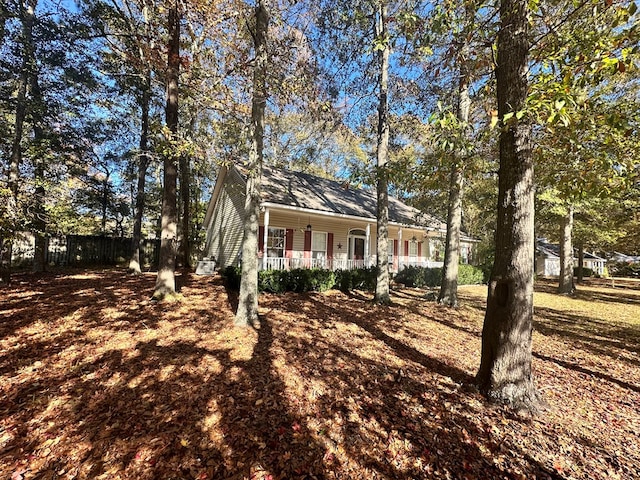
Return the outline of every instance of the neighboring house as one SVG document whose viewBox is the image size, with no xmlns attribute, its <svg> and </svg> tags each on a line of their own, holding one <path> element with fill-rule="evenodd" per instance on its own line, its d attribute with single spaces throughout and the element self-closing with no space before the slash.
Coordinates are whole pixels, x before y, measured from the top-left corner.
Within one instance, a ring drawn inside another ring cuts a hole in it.
<svg viewBox="0 0 640 480">
<path fill-rule="evenodd" d="M 640 256 L 633 256 L 618 252 L 613 252 L 609 257 L 609 262 L 620 263 L 640 263 Z"/>
<path fill-rule="evenodd" d="M 547 243 L 544 239 L 536 241 L 535 270 L 537 275 L 546 276 L 559 277 L 560 273 L 560 250 L 559 245 Z M 606 259 L 600 257 L 594 254 L 588 252 L 584 252 L 583 261 L 583 267 L 591 269 L 596 274 L 601 275 L 605 273 L 606 263 Z M 574 267 L 578 267 L 578 259 L 574 252 Z"/>
<path fill-rule="evenodd" d="M 264 167 L 262 179 L 261 210 L 259 225 L 259 253 L 261 269 L 315 268 L 347 269 L 376 265 L 376 191 L 355 188 L 347 184 L 302 173 Z M 205 256 L 211 266 L 222 268 L 240 263 L 246 182 L 238 167 L 222 167 L 215 185 L 205 218 L 206 239 Z M 405 265 L 442 266 L 446 224 L 389 196 L 389 254 L 390 269 L 395 273 Z M 461 240 L 461 262 L 472 263 L 476 240 L 463 233 Z"/>
</svg>

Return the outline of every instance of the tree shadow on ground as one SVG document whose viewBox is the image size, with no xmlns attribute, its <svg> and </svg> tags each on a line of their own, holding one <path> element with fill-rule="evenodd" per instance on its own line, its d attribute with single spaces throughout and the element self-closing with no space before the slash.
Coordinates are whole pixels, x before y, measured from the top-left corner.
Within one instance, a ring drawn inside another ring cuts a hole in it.
<svg viewBox="0 0 640 480">
<path fill-rule="evenodd" d="M 635 358 L 640 351 L 640 327 L 628 326 L 623 326 L 613 323 L 609 323 L 583 315 L 572 314 L 549 308 L 537 307 L 535 311 L 535 319 L 534 326 L 537 331 L 546 336 L 561 336 L 571 341 L 575 346 L 616 359 L 623 357 L 626 361 L 640 366 L 640 359 Z M 632 355 L 621 355 L 625 351 Z"/>
<path fill-rule="evenodd" d="M 627 289 L 613 290 L 609 293 L 603 292 L 602 291 L 596 292 L 589 290 L 583 290 L 578 288 L 574 293 L 573 297 L 577 299 L 607 303 L 629 304 L 640 305 L 640 292 L 634 291 Z"/>
<path fill-rule="evenodd" d="M 640 365 L 640 360 L 637 356 L 640 352 L 640 326 L 629 324 L 621 324 L 614 321 L 606 321 L 588 316 L 536 305 L 534 309 L 534 330 L 543 335 L 569 340 L 574 347 L 608 357 L 613 360 L 626 362 L 632 365 Z M 484 309 L 484 301 L 478 298 L 468 295 L 463 297 L 466 305 L 479 311 Z M 585 300 L 597 301 L 598 295 L 593 296 L 591 291 L 583 294 Z M 451 327 L 466 330 L 466 327 L 458 327 L 448 322 Z M 535 291 L 540 291 L 537 283 Z M 473 333 L 472 327 L 468 333 Z M 624 381 L 618 378 L 617 382 Z"/>
<path fill-rule="evenodd" d="M 71 303 L 63 306 L 52 322 L 51 341 L 14 346 L 2 356 L 3 393 L 0 411 L 5 422 L 0 433 L 0 477 L 9 479 L 14 473 L 42 479 L 56 479 L 62 471 L 78 478 L 108 478 L 115 476 L 134 479 L 179 478 L 185 479 L 258 478 L 271 474 L 276 478 L 291 478 L 323 472 L 324 449 L 315 443 L 303 420 L 291 407 L 281 378 L 275 373 L 272 355 L 273 333 L 268 319 L 263 317 L 257 330 L 234 329 L 223 286 L 209 279 L 208 291 L 197 294 L 218 296 L 218 302 L 184 312 L 179 303 L 152 305 L 133 314 L 106 316 L 99 306 L 87 309 L 80 318 L 68 316 L 80 303 L 74 299 L 92 292 L 101 297 L 106 286 L 100 278 L 84 278 L 50 297 L 57 302 L 65 294 Z M 153 280 L 138 279 L 118 288 L 131 290 L 124 304 L 140 302 Z M 122 335 L 120 344 L 94 338 L 96 328 L 102 328 L 100 335 Z M 184 283 L 185 296 L 191 297 L 197 287 L 192 279 Z M 26 321 L 9 331 L 13 334 L 32 328 Z M 212 344 L 207 339 L 217 339 L 223 329 L 226 337 Z"/>
<path fill-rule="evenodd" d="M 623 388 L 637 392 L 640 392 L 640 385 L 633 384 L 617 378 L 611 375 L 588 368 L 576 363 L 548 356 L 541 353 L 534 352 L 533 355 L 537 358 L 541 360 L 554 363 L 564 368 L 572 370 L 616 384 Z"/>
<path fill-rule="evenodd" d="M 450 475 L 454 478 L 509 478 L 508 470 L 493 459 L 504 449 L 503 439 L 493 437 L 490 428 L 482 428 L 473 419 L 487 414 L 491 409 L 472 386 L 473 376 L 456 366 L 432 357 L 394 337 L 401 319 L 394 318 L 395 308 L 371 305 L 367 297 L 332 303 L 319 295 L 303 295 L 288 295 L 286 303 L 273 296 L 265 302 L 271 308 L 284 310 L 287 315 L 296 315 L 316 333 L 313 337 L 306 336 L 304 329 L 288 331 L 287 363 L 300 370 L 302 378 L 308 379 L 311 391 L 316 391 L 316 427 L 322 434 L 324 444 L 342 443 L 350 461 L 364 465 L 372 478 L 428 478 L 432 476 Z M 557 479 L 552 470 L 532 460 L 526 467 L 526 475 L 546 475 Z M 390 350 L 397 360 L 395 365 L 379 361 L 376 351 Z M 348 333 L 349 343 L 357 345 L 347 350 L 333 337 Z M 301 312 L 299 306 L 308 303 L 313 305 Z M 479 444 L 489 445 L 489 451 L 478 448 Z M 347 328 L 338 332 L 341 323 Z M 381 443 L 387 448 L 377 449 Z"/>
<path fill-rule="evenodd" d="M 233 311 L 219 277 L 184 277 L 183 300 L 172 304 L 145 302 L 155 279 L 146 277 L 121 282 L 114 274 L 109 282 L 107 277 L 71 279 L 61 292 L 43 283 L 36 317 L 21 313 L 18 326 L 6 326 L 14 307 L 31 297 L 26 287 L 9 298 L 12 306 L 0 311 L 7 336 L 1 338 L 0 477 L 9 478 L 23 468 L 25 478 L 52 479 L 65 475 L 78 478 L 168 479 L 317 478 L 478 478 L 557 477 L 552 467 L 526 455 L 518 441 L 495 430 L 507 417 L 504 411 L 488 405 L 468 384 L 473 378 L 458 362 L 430 354 L 417 343 L 407 343 L 405 307 L 378 307 L 363 299 L 326 298 L 318 294 L 261 297 L 260 324 L 254 329 L 233 329 Z M 527 420 L 513 418 L 520 429 L 530 428 Z M 41 317 L 48 308 L 49 316 L 44 326 Z M 420 342 L 437 341 L 422 336 Z"/>
</svg>

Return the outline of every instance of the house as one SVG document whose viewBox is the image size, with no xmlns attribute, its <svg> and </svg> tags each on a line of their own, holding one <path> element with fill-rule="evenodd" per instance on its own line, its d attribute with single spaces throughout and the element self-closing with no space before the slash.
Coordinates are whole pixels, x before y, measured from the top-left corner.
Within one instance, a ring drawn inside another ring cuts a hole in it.
<svg viewBox="0 0 640 480">
<path fill-rule="evenodd" d="M 345 182 L 334 181 L 299 172 L 265 167 L 262 175 L 261 213 L 259 221 L 259 264 L 261 269 L 317 268 L 338 269 L 350 269 L 376 265 L 376 196 L 374 191 L 356 188 Z M 206 240 L 205 254 L 209 267 L 223 268 L 240 263 L 246 181 L 238 167 L 222 167 L 217 179 L 205 218 Z M 389 259 L 391 271 L 396 272 L 407 265 L 442 266 L 446 225 L 441 221 L 405 204 L 397 199 L 389 197 Z M 461 240 L 461 262 L 471 263 L 476 240 L 463 233 Z M 206 273 L 204 264 L 200 270 Z"/>
<path fill-rule="evenodd" d="M 535 268 L 536 275 L 543 276 L 560 277 L 560 250 L 559 245 L 549 243 L 544 239 L 540 239 L 536 241 Z M 602 275 L 605 273 L 606 265 L 606 259 L 600 257 L 592 253 L 584 252 L 583 261 L 583 267 L 591 269 L 595 274 Z M 574 254 L 574 266 L 578 267 L 578 259 Z"/>
<path fill-rule="evenodd" d="M 609 255 L 608 256 L 609 261 L 615 263 L 629 263 L 627 264 L 636 263 L 640 263 L 640 256 L 628 255 L 620 252 L 614 251 L 613 254 Z"/>
</svg>

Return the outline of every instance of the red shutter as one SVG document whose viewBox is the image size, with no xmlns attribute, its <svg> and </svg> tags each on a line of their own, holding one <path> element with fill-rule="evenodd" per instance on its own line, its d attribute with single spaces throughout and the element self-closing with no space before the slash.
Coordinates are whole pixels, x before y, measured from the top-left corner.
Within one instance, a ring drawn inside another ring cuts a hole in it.
<svg viewBox="0 0 640 480">
<path fill-rule="evenodd" d="M 311 231 L 305 230 L 304 245 L 304 258 L 311 258 Z"/>
<path fill-rule="evenodd" d="M 258 255 L 260 258 L 263 254 L 264 246 L 264 226 L 259 226 L 258 237 Z"/>
<path fill-rule="evenodd" d="M 421 258 L 422 256 L 422 243 L 420 242 L 418 242 L 417 247 L 417 254 L 418 258 Z"/>
<path fill-rule="evenodd" d="M 332 260 L 333 256 L 333 248 L 334 234 L 332 233 L 328 233 L 327 236 L 327 258 Z"/>
<path fill-rule="evenodd" d="M 292 229 L 287 229 L 286 231 L 285 246 L 285 258 L 293 258 L 293 242 L 294 230 Z"/>
<path fill-rule="evenodd" d="M 404 256 L 408 258 L 409 256 L 409 242 L 410 241 L 406 240 L 404 242 Z"/>
</svg>

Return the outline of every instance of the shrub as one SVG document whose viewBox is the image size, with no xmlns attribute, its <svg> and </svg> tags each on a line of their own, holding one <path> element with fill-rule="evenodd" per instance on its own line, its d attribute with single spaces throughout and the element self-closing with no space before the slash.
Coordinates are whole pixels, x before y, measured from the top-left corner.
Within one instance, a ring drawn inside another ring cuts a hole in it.
<svg viewBox="0 0 640 480">
<path fill-rule="evenodd" d="M 367 268 L 363 268 L 357 269 L 351 271 L 352 279 L 352 289 L 355 289 L 369 291 L 374 291 L 376 286 L 377 280 L 377 267 L 371 267 Z"/>
<path fill-rule="evenodd" d="M 343 292 L 349 292 L 352 288 L 352 276 L 350 270 L 338 270 L 335 272 L 336 276 L 335 286 Z"/>
<path fill-rule="evenodd" d="M 229 266 L 223 270 L 222 274 L 225 280 L 227 287 L 232 290 L 238 291 L 240 287 L 241 275 L 241 267 Z"/>
<path fill-rule="evenodd" d="M 640 277 L 640 263 L 633 263 L 619 262 L 610 266 L 609 272 L 612 276 L 617 277 Z"/>
<path fill-rule="evenodd" d="M 594 272 L 591 268 L 583 267 L 582 270 L 583 277 L 590 277 L 594 276 Z M 574 277 L 577 277 L 579 273 L 579 267 L 574 267 L 574 269 L 573 273 Z"/>
<path fill-rule="evenodd" d="M 406 266 L 397 274 L 394 280 L 398 283 L 401 283 L 408 287 L 422 288 L 427 287 L 433 287 L 441 283 L 442 273 L 442 268 L 428 268 L 416 266 Z"/>
<path fill-rule="evenodd" d="M 464 264 L 460 264 L 458 274 L 458 285 L 474 285 L 486 283 L 485 276 L 485 272 L 480 268 L 472 265 Z"/>
<path fill-rule="evenodd" d="M 288 271 L 272 270 L 266 270 L 264 271 L 259 271 L 258 276 L 258 288 L 260 291 L 264 291 L 272 293 L 281 293 L 285 291 L 288 283 Z"/>
<path fill-rule="evenodd" d="M 423 288 L 428 287 L 432 288 L 441 285 L 443 271 L 442 267 L 430 268 L 415 266 L 407 266 L 395 276 L 395 281 L 409 287 Z M 458 285 L 480 284 L 484 283 L 484 273 L 482 269 L 471 265 L 460 264 L 458 272 Z"/>
<path fill-rule="evenodd" d="M 326 291 L 331 289 L 336 286 L 336 276 L 334 271 L 328 270 L 320 269 L 315 272 L 314 279 L 314 288 L 318 291 Z"/>
<path fill-rule="evenodd" d="M 351 290 L 360 290 L 373 291 L 375 288 L 377 280 L 377 267 L 370 267 L 351 270 L 339 270 L 335 272 L 335 287 L 346 293 Z"/>
<path fill-rule="evenodd" d="M 328 270 L 316 269 L 294 269 L 289 271 L 285 270 L 266 270 L 258 272 L 258 290 L 273 293 L 283 293 L 287 291 L 301 292 L 312 291 L 325 291 L 334 287 L 336 283 L 336 276 L 334 272 Z M 238 291 L 240 287 L 241 275 L 241 268 L 229 266 L 222 273 L 226 281 L 228 288 Z"/>
</svg>

